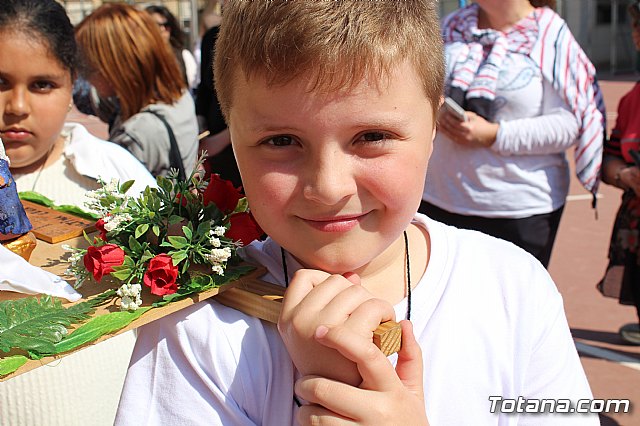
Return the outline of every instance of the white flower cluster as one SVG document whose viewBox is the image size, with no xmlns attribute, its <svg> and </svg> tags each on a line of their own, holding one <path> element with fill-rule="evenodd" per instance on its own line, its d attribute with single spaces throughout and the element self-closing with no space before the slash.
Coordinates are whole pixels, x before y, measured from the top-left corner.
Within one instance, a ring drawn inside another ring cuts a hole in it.
<svg viewBox="0 0 640 426">
<path fill-rule="evenodd" d="M 212 265 L 212 272 L 213 272 L 219 275 L 224 275 L 224 268 L 226 264 L 226 261 L 230 258 L 232 253 L 230 247 L 225 247 L 223 248 L 214 248 L 208 256 L 208 260 Z"/>
<path fill-rule="evenodd" d="M 124 223 L 129 222 L 133 220 L 132 216 L 128 213 L 119 213 L 114 215 L 108 215 L 103 218 L 104 222 L 104 229 L 109 232 L 120 227 L 121 224 Z"/>
<path fill-rule="evenodd" d="M 219 238 L 217 237 L 221 237 L 225 235 L 226 229 L 224 226 L 214 226 L 215 222 L 212 221 L 211 223 L 213 227 L 209 232 L 209 242 L 213 247 L 217 248 L 221 247 L 221 242 Z"/>
<path fill-rule="evenodd" d="M 121 310 L 135 311 L 141 306 L 142 302 L 141 295 L 140 297 L 142 288 L 140 284 L 124 284 L 115 292 L 121 299 Z"/>
<path fill-rule="evenodd" d="M 84 282 L 89 278 L 89 272 L 84 266 L 82 260 L 84 256 L 84 251 L 74 248 L 64 243 L 61 247 L 66 251 L 72 253 L 68 259 L 69 265 L 65 271 L 65 274 L 69 275 L 74 276 L 75 279 L 74 288 L 80 288 Z"/>
<path fill-rule="evenodd" d="M 214 226 L 214 227 L 211 231 L 212 234 L 219 237 L 224 236 L 224 235 L 226 232 L 226 228 L 223 226 Z"/>
<path fill-rule="evenodd" d="M 108 184 L 99 177 L 97 180 L 101 187 L 93 191 L 88 191 L 84 194 L 88 199 L 84 204 L 89 209 L 96 212 L 101 212 L 105 214 L 118 206 L 116 205 L 126 205 L 128 196 L 119 192 L 118 187 L 119 182 L 118 179 L 112 178 Z M 99 201 L 106 195 L 112 196 L 118 200 L 125 200 L 113 203 L 109 206 L 103 206 Z"/>
</svg>

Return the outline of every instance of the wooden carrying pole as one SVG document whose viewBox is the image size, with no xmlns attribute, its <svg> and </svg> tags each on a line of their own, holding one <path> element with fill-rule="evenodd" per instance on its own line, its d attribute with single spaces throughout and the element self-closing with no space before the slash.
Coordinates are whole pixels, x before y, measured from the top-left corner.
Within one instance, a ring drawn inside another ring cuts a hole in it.
<svg viewBox="0 0 640 426">
<path fill-rule="evenodd" d="M 243 281 L 237 285 L 215 296 L 215 300 L 225 305 L 250 315 L 272 323 L 277 323 L 282 305 L 282 301 L 285 289 L 280 286 L 255 279 Z M 373 340 L 377 347 L 387 356 L 399 351 L 401 343 L 401 326 L 393 320 L 381 323 L 373 333 Z"/>
</svg>

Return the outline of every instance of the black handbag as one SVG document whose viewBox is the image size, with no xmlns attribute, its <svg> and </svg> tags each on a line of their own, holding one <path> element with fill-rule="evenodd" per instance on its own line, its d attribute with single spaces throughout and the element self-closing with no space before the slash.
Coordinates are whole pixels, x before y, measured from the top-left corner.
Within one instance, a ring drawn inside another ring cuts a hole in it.
<svg viewBox="0 0 640 426">
<path fill-rule="evenodd" d="M 178 178 L 183 181 L 186 180 L 186 175 L 185 170 L 182 159 L 176 139 L 171 127 L 164 117 L 164 116 L 159 113 L 155 111 L 149 110 L 144 111 L 150 113 L 157 117 L 163 123 L 167 130 L 169 136 L 170 144 L 169 160 L 170 164 L 170 168 L 178 170 Z"/>
</svg>

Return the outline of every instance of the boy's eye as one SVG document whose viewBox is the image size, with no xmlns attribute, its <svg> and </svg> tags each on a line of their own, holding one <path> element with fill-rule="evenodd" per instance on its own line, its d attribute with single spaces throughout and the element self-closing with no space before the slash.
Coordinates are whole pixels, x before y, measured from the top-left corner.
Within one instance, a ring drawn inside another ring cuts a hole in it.
<svg viewBox="0 0 640 426">
<path fill-rule="evenodd" d="M 371 133 L 366 133 L 362 135 L 362 137 L 365 141 L 369 142 L 380 141 L 385 139 L 389 136 L 381 132 L 369 132 Z"/>
<path fill-rule="evenodd" d="M 278 135 L 265 140 L 265 143 L 274 146 L 281 147 L 288 146 L 292 145 L 295 141 L 293 137 L 285 135 Z"/>
</svg>

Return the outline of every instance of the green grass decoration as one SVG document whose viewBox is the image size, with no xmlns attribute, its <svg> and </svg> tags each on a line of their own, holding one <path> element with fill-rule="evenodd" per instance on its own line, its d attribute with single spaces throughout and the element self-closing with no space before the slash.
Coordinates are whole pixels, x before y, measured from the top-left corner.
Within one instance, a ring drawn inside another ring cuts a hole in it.
<svg viewBox="0 0 640 426">
<path fill-rule="evenodd" d="M 47 355 L 62 353 L 55 345 L 65 340 L 68 333 L 68 327 L 81 323 L 90 318 L 90 314 L 94 312 L 96 307 L 107 302 L 115 297 L 115 290 L 109 290 L 89 300 L 73 305 L 67 308 L 63 307 L 61 301 L 45 294 L 40 297 L 29 297 L 16 300 L 9 300 L 0 302 L 0 351 L 5 352 L 17 349 L 26 352 L 28 357 L 22 355 L 0 358 L 0 375 L 10 374 L 26 363 L 28 358 L 34 359 L 39 359 Z"/>
<path fill-rule="evenodd" d="M 60 212 L 71 214 L 90 220 L 97 220 L 100 216 L 95 213 L 89 212 L 81 208 L 74 205 L 56 205 L 52 200 L 41 194 L 31 191 L 23 191 L 18 194 L 20 199 L 36 203 Z"/>
<path fill-rule="evenodd" d="M 61 341 L 67 333 L 67 328 L 73 324 L 77 324 L 87 320 L 96 307 L 110 297 L 116 293 L 111 290 L 108 295 L 102 295 L 91 300 L 74 305 L 68 308 L 64 308 L 60 300 L 44 294 L 41 298 L 33 297 L 0 302 L 0 351 L 9 352 L 12 348 L 21 349 L 29 353 L 33 359 L 45 353 L 52 353 L 55 349 L 55 343 Z"/>
<path fill-rule="evenodd" d="M 135 311 L 119 311 L 96 317 L 84 324 L 74 331 L 67 337 L 55 344 L 55 354 L 66 352 L 96 340 L 102 336 L 108 334 L 115 332 L 125 327 L 150 309 L 149 306 L 144 308 L 140 308 Z"/>
<path fill-rule="evenodd" d="M 28 361 L 28 357 L 21 355 L 16 355 L 10 357 L 4 358 L 0 358 L 0 376 L 6 375 L 11 373 L 15 371 L 23 365 Z"/>
</svg>

